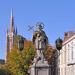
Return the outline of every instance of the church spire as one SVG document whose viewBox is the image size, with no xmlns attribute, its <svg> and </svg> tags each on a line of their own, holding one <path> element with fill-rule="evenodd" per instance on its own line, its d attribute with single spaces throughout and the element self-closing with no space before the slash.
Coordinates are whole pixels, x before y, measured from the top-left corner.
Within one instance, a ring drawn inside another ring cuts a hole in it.
<svg viewBox="0 0 75 75">
<path fill-rule="evenodd" d="M 13 15 L 13 11 L 11 11 L 10 23 L 10 32 L 14 32 L 15 28 L 14 30 L 14 20 Z"/>
</svg>

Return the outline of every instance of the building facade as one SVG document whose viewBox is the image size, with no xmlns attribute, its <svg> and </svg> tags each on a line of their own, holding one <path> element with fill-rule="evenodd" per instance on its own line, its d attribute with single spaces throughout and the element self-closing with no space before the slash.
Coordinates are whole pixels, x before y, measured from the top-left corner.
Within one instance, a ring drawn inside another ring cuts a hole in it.
<svg viewBox="0 0 75 75">
<path fill-rule="evenodd" d="M 63 45 L 61 52 L 60 50 L 59 62 L 59 66 L 60 70 L 59 75 L 75 75 L 75 32 L 69 31 L 71 32 L 66 32 L 64 36 Z"/>
</svg>

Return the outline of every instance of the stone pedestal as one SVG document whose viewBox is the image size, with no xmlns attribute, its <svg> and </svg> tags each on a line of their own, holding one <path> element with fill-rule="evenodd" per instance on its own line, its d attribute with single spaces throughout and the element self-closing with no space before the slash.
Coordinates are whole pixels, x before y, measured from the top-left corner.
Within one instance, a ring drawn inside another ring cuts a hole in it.
<svg viewBox="0 0 75 75">
<path fill-rule="evenodd" d="M 36 63 L 37 64 L 34 63 L 30 68 L 30 75 L 51 75 L 50 72 L 51 74 L 50 67 L 47 63 L 47 62 L 42 63 L 40 62 Z"/>
</svg>

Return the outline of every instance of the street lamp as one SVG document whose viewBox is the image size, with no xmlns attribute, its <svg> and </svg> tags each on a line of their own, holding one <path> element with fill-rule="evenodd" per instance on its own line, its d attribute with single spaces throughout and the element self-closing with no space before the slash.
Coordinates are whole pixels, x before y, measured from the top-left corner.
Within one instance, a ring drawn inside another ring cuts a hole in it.
<svg viewBox="0 0 75 75">
<path fill-rule="evenodd" d="M 55 54 L 56 52 L 55 58 L 56 56 L 55 60 L 57 60 L 56 62 L 58 63 L 58 59 L 58 58 L 60 54 L 60 50 L 62 49 L 62 45 L 63 41 L 62 38 L 61 40 L 59 36 L 58 40 L 57 38 L 55 42 L 56 47 L 56 51 Z M 57 75 L 59 74 L 59 68 L 57 68 L 58 71 L 57 70 Z M 56 66 L 57 67 L 57 63 Z M 57 53 L 57 51 L 58 51 L 58 52 Z"/>
<path fill-rule="evenodd" d="M 20 38 L 18 45 L 19 50 L 22 51 L 24 48 L 24 39 L 25 38 L 21 37 Z"/>
<path fill-rule="evenodd" d="M 57 61 L 60 54 L 60 50 L 62 49 L 62 45 L 63 41 L 64 40 L 60 39 L 60 36 L 57 40 L 56 38 L 55 45 L 56 47 L 53 53 L 52 62 L 51 61 L 52 69 L 52 75 L 54 75 L 54 74 L 57 69 L 56 70 L 57 64 L 57 62 L 59 61 Z M 55 74 L 58 75 L 58 72 Z"/>
<path fill-rule="evenodd" d="M 60 40 L 60 36 L 55 42 L 56 46 L 56 48 L 60 53 L 60 51 L 62 48 L 62 44 L 63 42 L 61 38 Z"/>
<path fill-rule="evenodd" d="M 22 52 L 24 48 L 24 39 L 21 35 L 18 43 L 18 48 L 20 52 L 21 56 L 22 60 L 23 59 L 22 54 Z M 22 62 L 21 59 L 19 65 L 20 63 L 20 68 L 23 72 L 24 71 L 24 67 Z"/>
</svg>

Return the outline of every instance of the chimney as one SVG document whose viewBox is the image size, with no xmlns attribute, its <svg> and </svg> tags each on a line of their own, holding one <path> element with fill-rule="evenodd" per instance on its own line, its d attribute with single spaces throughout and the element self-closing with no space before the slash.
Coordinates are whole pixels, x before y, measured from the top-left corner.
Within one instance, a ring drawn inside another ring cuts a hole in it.
<svg viewBox="0 0 75 75">
<path fill-rule="evenodd" d="M 65 32 L 64 35 L 64 41 L 66 41 L 75 34 L 75 32 L 71 31 L 67 32 Z"/>
</svg>

